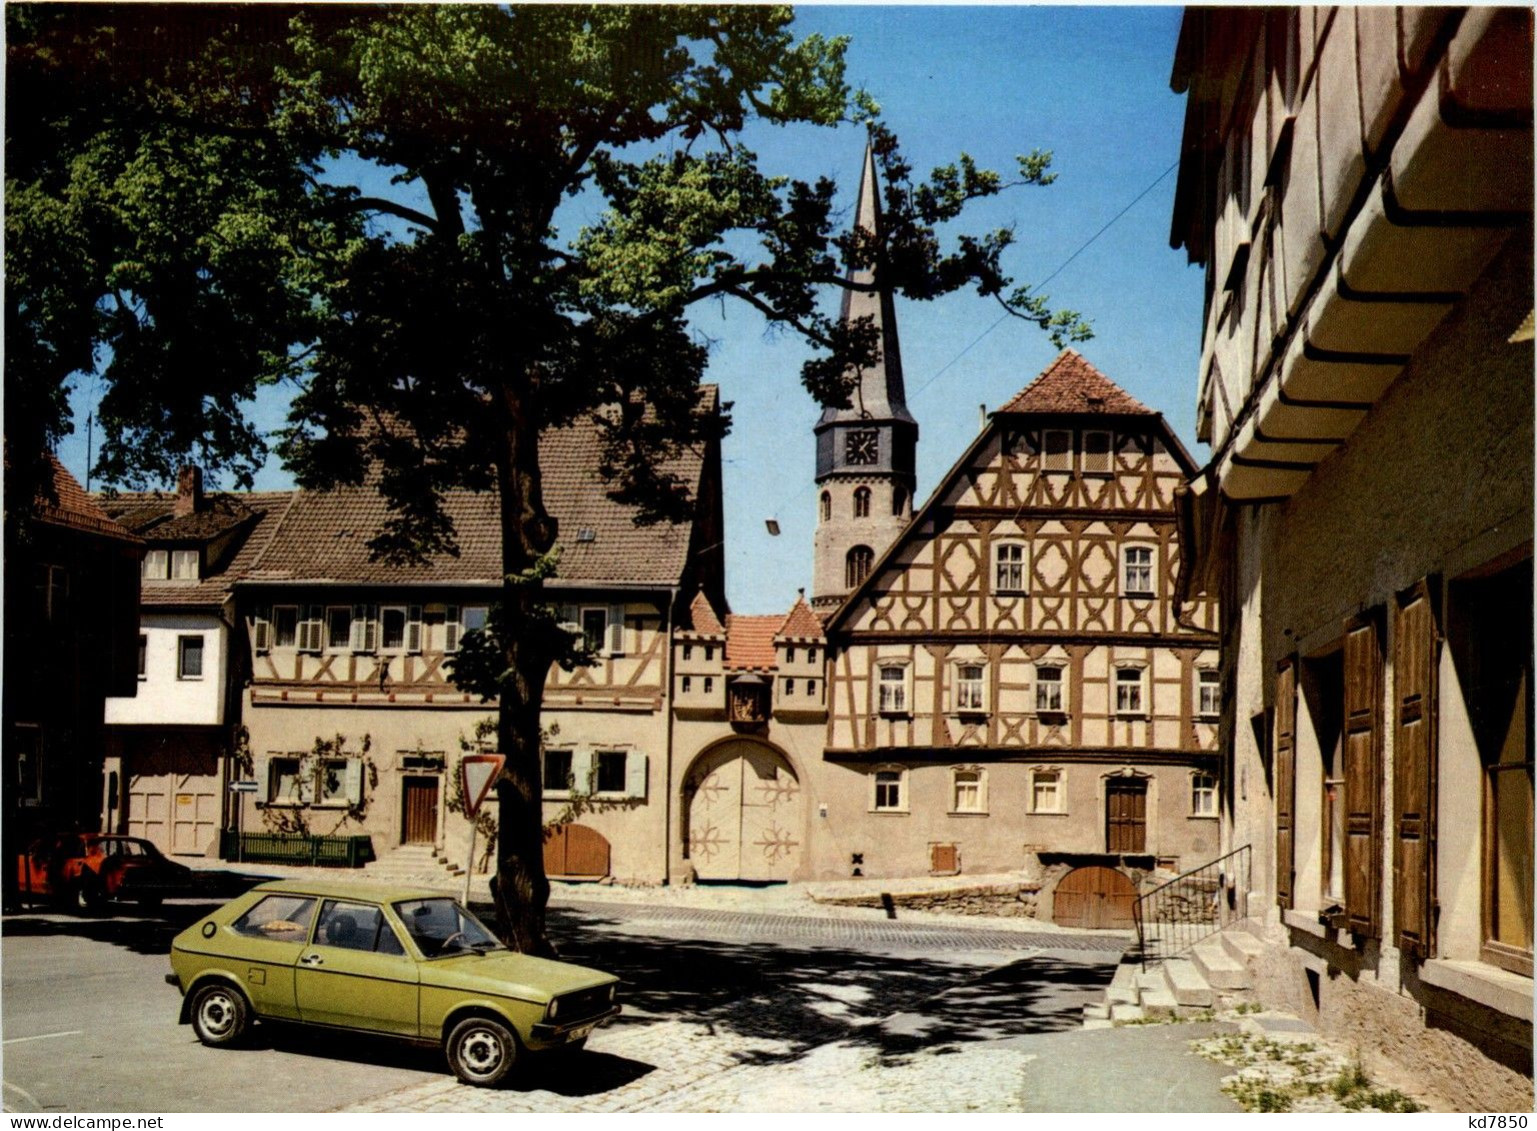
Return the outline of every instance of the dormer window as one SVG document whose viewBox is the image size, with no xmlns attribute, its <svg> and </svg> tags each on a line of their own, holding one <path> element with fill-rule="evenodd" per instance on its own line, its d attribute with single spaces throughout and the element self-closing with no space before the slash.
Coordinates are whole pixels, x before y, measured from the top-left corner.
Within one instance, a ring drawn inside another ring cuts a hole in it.
<svg viewBox="0 0 1537 1131">
<path fill-rule="evenodd" d="M 199 567 L 199 551 L 182 549 L 171 551 L 171 579 L 176 580 L 197 580 L 200 574 Z"/>
<path fill-rule="evenodd" d="M 1048 429 L 1043 434 L 1042 461 L 1043 469 L 1047 471 L 1071 471 L 1072 431 Z"/>
<path fill-rule="evenodd" d="M 168 577 L 169 569 L 169 551 L 162 549 L 150 549 L 146 554 L 141 564 L 141 578 L 147 581 L 162 580 Z"/>
<path fill-rule="evenodd" d="M 1082 469 L 1087 474 L 1109 474 L 1112 470 L 1111 445 L 1111 434 L 1106 431 L 1086 431 L 1083 435 L 1083 456 Z"/>
</svg>

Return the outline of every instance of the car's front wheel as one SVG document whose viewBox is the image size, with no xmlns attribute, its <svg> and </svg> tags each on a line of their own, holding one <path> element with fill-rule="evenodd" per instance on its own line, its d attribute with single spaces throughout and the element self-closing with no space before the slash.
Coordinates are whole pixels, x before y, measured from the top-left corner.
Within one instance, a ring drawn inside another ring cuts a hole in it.
<svg viewBox="0 0 1537 1131">
<path fill-rule="evenodd" d="M 191 1009 L 191 1021 L 194 1033 L 203 1044 L 216 1047 L 234 1044 L 244 1036 L 249 1026 L 249 1008 L 241 992 L 223 984 L 213 983 L 202 987 L 195 991 Z"/>
<path fill-rule="evenodd" d="M 78 905 L 84 910 L 90 913 L 100 913 L 107 907 L 108 897 L 101 879 L 94 873 L 87 871 L 80 878 L 77 890 Z"/>
<path fill-rule="evenodd" d="M 458 1023 L 450 1032 L 445 1041 L 445 1053 L 450 1066 L 461 1081 L 474 1086 L 491 1087 L 498 1085 L 507 1077 L 517 1059 L 517 1044 L 515 1036 L 504 1024 L 490 1018 L 472 1017 Z"/>
</svg>

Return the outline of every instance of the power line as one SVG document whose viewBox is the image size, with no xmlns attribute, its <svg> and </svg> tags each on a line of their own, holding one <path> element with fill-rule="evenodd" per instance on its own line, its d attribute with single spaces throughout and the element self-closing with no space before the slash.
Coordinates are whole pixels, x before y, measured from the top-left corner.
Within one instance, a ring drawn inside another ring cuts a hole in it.
<svg viewBox="0 0 1537 1131">
<path fill-rule="evenodd" d="M 1059 274 L 1178 167 L 1180 160 L 1176 160 L 1092 236 L 1081 245 L 1044 279 L 1032 288 L 1036 290 L 1042 288 Z M 934 374 L 911 395 L 916 398 L 995 329 L 1012 315 L 1006 311 Z"/>
</svg>

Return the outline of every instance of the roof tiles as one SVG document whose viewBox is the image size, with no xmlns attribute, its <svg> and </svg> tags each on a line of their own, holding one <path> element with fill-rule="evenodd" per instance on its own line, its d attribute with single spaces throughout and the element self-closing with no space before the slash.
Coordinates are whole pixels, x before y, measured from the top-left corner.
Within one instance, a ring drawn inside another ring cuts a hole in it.
<svg viewBox="0 0 1537 1131">
<path fill-rule="evenodd" d="M 726 620 L 725 669 L 730 670 L 764 670 L 776 667 L 775 637 L 784 618 L 776 615 L 758 616 L 732 614 Z"/>
<path fill-rule="evenodd" d="M 998 411 L 1002 413 L 1157 415 L 1128 394 L 1075 351 L 1065 348 L 1052 363 L 1031 383 Z"/>
</svg>

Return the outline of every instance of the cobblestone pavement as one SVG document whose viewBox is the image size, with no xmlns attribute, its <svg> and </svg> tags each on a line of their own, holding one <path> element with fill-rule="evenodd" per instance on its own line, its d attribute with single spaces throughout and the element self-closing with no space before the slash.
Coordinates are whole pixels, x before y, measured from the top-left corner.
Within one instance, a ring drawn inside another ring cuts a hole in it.
<svg viewBox="0 0 1537 1131">
<path fill-rule="evenodd" d="M 1010 1037 L 1076 1028 L 1082 1004 L 1107 984 L 1126 939 L 870 919 L 825 918 L 638 904 L 564 903 L 550 908 L 550 928 L 564 958 L 614 971 L 624 979 L 625 1015 L 592 1036 L 585 1054 L 564 1065 L 538 1065 L 501 1091 L 466 1088 L 450 1077 L 398 1090 L 344 1110 L 372 1112 L 685 1112 L 1022 1110 L 1022 1073 L 1034 1054 L 1002 1044 Z"/>
</svg>

